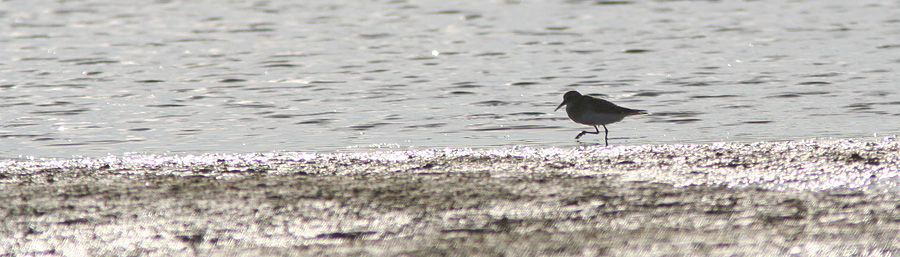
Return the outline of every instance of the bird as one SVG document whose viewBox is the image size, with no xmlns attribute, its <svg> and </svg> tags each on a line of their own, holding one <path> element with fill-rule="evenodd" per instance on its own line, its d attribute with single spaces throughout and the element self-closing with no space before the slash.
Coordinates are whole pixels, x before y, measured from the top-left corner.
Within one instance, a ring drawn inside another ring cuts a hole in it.
<svg viewBox="0 0 900 257">
<path fill-rule="evenodd" d="M 595 127 L 595 132 L 583 131 L 575 137 L 576 140 L 587 134 L 599 134 L 599 130 L 598 125 L 603 126 L 605 131 L 605 142 L 608 147 L 608 130 L 606 125 L 620 121 L 628 116 L 643 114 L 648 114 L 645 110 L 632 109 L 619 106 L 611 102 L 582 94 L 576 91 L 569 91 L 564 94 L 563 101 L 554 111 L 554 112 L 565 106 L 568 117 L 573 121 L 577 123 Z"/>
</svg>

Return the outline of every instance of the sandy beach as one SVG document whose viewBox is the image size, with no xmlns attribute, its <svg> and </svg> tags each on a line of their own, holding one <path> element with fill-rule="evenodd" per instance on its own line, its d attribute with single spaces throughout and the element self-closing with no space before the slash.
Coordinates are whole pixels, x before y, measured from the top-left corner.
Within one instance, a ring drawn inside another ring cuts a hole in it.
<svg viewBox="0 0 900 257">
<path fill-rule="evenodd" d="M 572 256 L 613 256 L 888 255 L 900 252 L 900 198 L 899 191 L 900 142 L 890 137 L 880 141 L 817 141 L 590 147 L 571 149 L 550 148 L 458 149 L 346 153 L 268 153 L 233 155 L 220 154 L 177 156 L 143 155 L 77 159 L 0 161 L 0 216 L 0 255 L 82 256 L 87 255 L 140 256 Z"/>
</svg>

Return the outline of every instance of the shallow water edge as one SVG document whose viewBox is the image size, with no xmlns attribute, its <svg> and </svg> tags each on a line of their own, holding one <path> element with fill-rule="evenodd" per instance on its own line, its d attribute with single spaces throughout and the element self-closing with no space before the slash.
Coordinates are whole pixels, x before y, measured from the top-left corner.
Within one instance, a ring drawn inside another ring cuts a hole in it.
<svg viewBox="0 0 900 257">
<path fill-rule="evenodd" d="M 818 190 L 836 188 L 860 189 L 880 180 L 897 176 L 898 142 L 895 137 L 885 137 L 882 141 L 865 140 L 807 141 L 617 146 L 586 146 L 575 148 L 540 148 L 522 147 L 487 149 L 434 149 L 333 153 L 293 152 L 278 152 L 243 154 L 157 155 L 135 155 L 79 158 L 71 159 L 16 159 L 0 160 L 0 174 L 6 174 L 0 181 L 5 185 L 14 184 L 51 185 L 87 176 L 97 178 L 145 179 L 149 176 L 174 176 L 181 177 L 200 176 L 218 179 L 237 179 L 263 175 L 272 176 L 306 175 L 325 176 L 409 175 L 455 173 L 487 173 L 493 176 L 508 176 L 553 173 L 575 176 L 603 176 L 626 180 L 670 184 L 674 186 L 704 185 L 737 187 L 748 186 L 770 189 L 801 189 Z"/>
<path fill-rule="evenodd" d="M 0 253 L 22 254 L 177 255 L 426 255 L 449 254 L 474 255 L 684 255 L 785 254 L 881 255 L 898 252 L 897 237 L 900 227 L 897 188 L 900 159 L 900 143 L 893 137 L 878 142 L 853 140 L 591 147 L 571 149 L 548 148 L 460 149 L 343 153 L 265 153 L 236 155 L 218 154 L 175 156 L 150 155 L 57 160 L 0 160 L 1 213 L 5 214 L 0 231 Z"/>
</svg>

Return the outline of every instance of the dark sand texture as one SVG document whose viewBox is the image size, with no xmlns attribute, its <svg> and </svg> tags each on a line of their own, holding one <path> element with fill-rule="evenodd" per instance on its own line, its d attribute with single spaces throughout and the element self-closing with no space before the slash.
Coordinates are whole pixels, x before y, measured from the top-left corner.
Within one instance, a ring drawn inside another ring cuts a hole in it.
<svg viewBox="0 0 900 257">
<path fill-rule="evenodd" d="M 425 150 L 336 154 L 288 153 L 182 156 L 131 156 L 94 159 L 0 161 L 0 255 L 223 256 L 369 255 L 380 256 L 561 256 L 584 255 L 646 256 L 871 255 L 900 254 L 900 167 L 900 142 L 890 138 L 880 141 L 815 141 L 738 144 L 628 146 L 555 149 Z"/>
</svg>

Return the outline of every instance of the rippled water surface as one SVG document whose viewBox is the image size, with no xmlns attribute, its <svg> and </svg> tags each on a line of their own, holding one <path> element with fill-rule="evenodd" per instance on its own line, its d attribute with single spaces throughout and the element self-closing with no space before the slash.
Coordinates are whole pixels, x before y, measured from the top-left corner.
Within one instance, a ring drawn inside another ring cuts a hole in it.
<svg viewBox="0 0 900 257">
<path fill-rule="evenodd" d="M 563 111 L 553 112 L 567 90 L 576 90 L 651 113 L 608 126 L 611 144 L 643 144 L 879 137 L 900 132 L 900 101 L 897 68 L 900 63 L 900 2 L 892 1 L 614 1 L 238 1 L 85 1 L 3 1 L 0 9 L 0 158 L 92 156 L 131 153 L 170 153 L 312 151 L 328 152 L 385 149 L 531 146 L 558 147 L 603 143 L 602 136 L 586 135 L 579 143 L 572 138 L 587 127 L 570 122 Z"/>
</svg>

